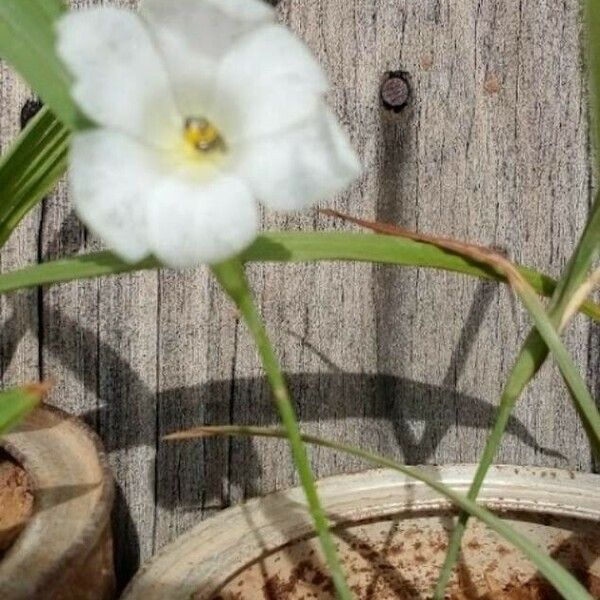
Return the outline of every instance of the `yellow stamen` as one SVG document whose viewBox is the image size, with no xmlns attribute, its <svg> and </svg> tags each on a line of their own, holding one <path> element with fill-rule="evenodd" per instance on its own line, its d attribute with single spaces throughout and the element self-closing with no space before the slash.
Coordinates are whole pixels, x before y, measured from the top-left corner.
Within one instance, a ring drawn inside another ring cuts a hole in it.
<svg viewBox="0 0 600 600">
<path fill-rule="evenodd" d="M 205 118 L 188 118 L 185 123 L 184 136 L 186 141 L 198 150 L 206 152 L 222 145 L 223 141 L 217 128 Z"/>
</svg>

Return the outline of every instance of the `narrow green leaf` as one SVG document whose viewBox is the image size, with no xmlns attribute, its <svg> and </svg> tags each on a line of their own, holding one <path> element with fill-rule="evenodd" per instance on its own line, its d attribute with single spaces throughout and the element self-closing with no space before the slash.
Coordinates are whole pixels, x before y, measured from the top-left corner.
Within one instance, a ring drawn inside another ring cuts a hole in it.
<svg viewBox="0 0 600 600">
<path fill-rule="evenodd" d="M 7 433 L 12 428 L 18 424 L 30 412 L 40 403 L 47 390 L 47 386 L 39 384 L 18 388 L 11 389 L 0 393 L 0 435 Z"/>
<path fill-rule="evenodd" d="M 293 460 L 306 496 L 308 507 L 324 553 L 338 597 L 343 600 L 351 600 L 352 596 L 346 581 L 329 528 L 329 524 L 318 495 L 314 477 L 302 439 L 294 408 L 290 399 L 288 389 L 277 358 L 260 315 L 256 307 L 242 264 L 237 258 L 214 266 L 212 270 L 220 284 L 240 311 L 254 340 L 273 393 L 273 397 L 291 449 Z"/>
<path fill-rule="evenodd" d="M 52 21 L 56 20 L 59 17 L 67 10 L 66 4 L 61 0 L 38 0 L 40 10 L 44 12 L 46 16 L 46 18 Z"/>
<path fill-rule="evenodd" d="M 421 469 L 410 467 L 396 461 L 350 445 L 309 435 L 301 435 L 305 443 L 316 445 L 352 455 L 366 461 L 374 466 L 392 469 L 421 482 L 433 489 L 463 510 L 477 518 L 521 551 L 539 570 L 566 600 L 590 600 L 591 597 L 579 582 L 561 565 L 543 552 L 534 544 L 501 519 L 488 510 L 447 486 Z M 178 440 L 219 435 L 232 436 L 238 435 L 277 438 L 286 438 L 285 432 L 277 429 L 260 427 L 232 426 L 221 426 L 217 427 L 202 427 L 168 436 L 164 439 Z"/>
<path fill-rule="evenodd" d="M 496 455 L 516 403 L 525 388 L 537 373 L 548 356 L 549 350 L 538 328 L 530 332 L 517 358 L 504 387 L 495 419 L 472 483 L 467 495 L 469 499 L 476 500 L 489 469 Z M 462 539 L 468 522 L 469 514 L 462 511 L 450 539 L 446 557 L 434 596 L 436 598 L 443 598 L 454 566 L 458 558 Z M 574 291 L 572 286 L 563 286 L 561 295 L 557 289 L 549 309 L 548 318 L 553 327 L 558 327 L 568 303 L 562 301 L 563 294 Z M 598 444 L 593 442 L 597 434 L 586 426 L 586 432 L 593 448 L 598 456 Z M 563 282 L 570 276 L 567 274 Z M 584 425 L 588 422 L 586 418 Z"/>
<path fill-rule="evenodd" d="M 592 272 L 592 273 L 581 286 L 574 291 L 565 310 L 558 331 L 562 332 L 574 316 L 578 311 L 582 304 L 586 299 L 592 295 L 594 291 L 600 284 L 600 268 Z"/>
<path fill-rule="evenodd" d="M 275 262 L 360 261 L 412 267 L 424 267 L 450 271 L 487 279 L 505 282 L 504 276 L 486 267 L 478 265 L 457 255 L 426 244 L 389 236 L 369 234 L 332 233 L 268 232 L 258 237 L 254 244 L 241 257 L 248 262 Z M 81 279 L 87 279 L 162 267 L 155 259 L 149 259 L 132 265 L 123 261 L 109 251 L 91 254 L 48 262 L 0 275 L 0 295 L 27 288 L 51 285 Z M 556 283 L 552 278 L 527 268 L 519 266 L 519 271 L 525 279 L 539 294 L 547 296 L 553 293 Z M 581 312 L 600 322 L 600 305 L 585 301 Z"/>
<path fill-rule="evenodd" d="M 522 286 L 516 290 L 518 294 L 533 320 L 540 336 L 552 353 L 560 369 L 562 375 L 571 393 L 580 417 L 585 423 L 592 447 L 600 449 L 600 416 L 594 400 L 555 328 L 538 298 L 528 286 Z"/>
<path fill-rule="evenodd" d="M 0 248 L 3 245 L 23 218 L 44 196 L 48 194 L 67 168 L 68 142 L 68 132 L 65 128 L 47 108 L 43 108 L 31 121 L 5 154 L 0 159 Z"/>
<path fill-rule="evenodd" d="M 549 350 L 539 330 L 535 327 L 529 334 L 521 350 L 509 375 L 501 396 L 498 411 L 491 431 L 489 435 L 471 487 L 468 493 L 469 499 L 476 500 L 488 470 L 496 455 L 516 403 L 526 387 L 535 376 L 547 358 Z M 600 238 L 600 195 L 595 202 L 588 222 L 574 254 L 552 296 L 548 309 L 548 318 L 554 328 L 559 328 L 565 312 L 569 306 L 571 298 L 587 278 L 587 274 L 597 257 Z M 446 558 L 434 597 L 441 600 L 459 554 L 461 542 L 469 517 L 468 513 L 461 513 L 450 540 Z M 600 447 L 597 442 L 593 431 L 589 430 L 588 420 L 584 418 L 583 422 L 591 444 L 596 456 L 600 456 Z"/>
<path fill-rule="evenodd" d="M 155 260 L 151 259 L 133 265 L 123 261 L 110 252 L 99 252 L 67 259 L 56 260 L 25 268 L 21 270 L 0 274 L 0 294 L 32 287 L 51 285 L 78 280 L 159 268 L 160 266 Z"/>
<path fill-rule="evenodd" d="M 73 128 L 83 127 L 89 122 L 81 113 L 72 98 L 70 92 L 70 76 L 56 53 L 56 39 L 54 24 L 64 9 L 62 3 L 55 0 L 1 0 L 0 5 L 0 58 L 7 60 L 23 77 L 66 126 Z"/>
</svg>

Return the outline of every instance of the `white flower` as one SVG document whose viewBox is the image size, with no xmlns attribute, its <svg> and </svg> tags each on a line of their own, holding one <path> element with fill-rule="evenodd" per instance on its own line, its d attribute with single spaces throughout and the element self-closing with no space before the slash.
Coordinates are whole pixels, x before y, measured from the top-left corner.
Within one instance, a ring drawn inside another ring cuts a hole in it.
<svg viewBox="0 0 600 600">
<path fill-rule="evenodd" d="M 257 199 L 272 209 L 299 210 L 342 189 L 358 175 L 360 168 L 356 155 L 323 98 L 328 88 L 324 73 L 305 46 L 276 21 L 272 8 L 258 0 L 144 0 L 139 14 L 115 7 L 100 7 L 66 14 L 58 23 L 58 51 L 73 76 L 73 98 L 98 127 L 73 135 L 70 176 L 75 207 L 82 220 L 119 255 L 131 263 L 152 254 L 169 266 L 184 267 L 223 260 L 243 250 L 255 238 L 258 228 Z"/>
</svg>

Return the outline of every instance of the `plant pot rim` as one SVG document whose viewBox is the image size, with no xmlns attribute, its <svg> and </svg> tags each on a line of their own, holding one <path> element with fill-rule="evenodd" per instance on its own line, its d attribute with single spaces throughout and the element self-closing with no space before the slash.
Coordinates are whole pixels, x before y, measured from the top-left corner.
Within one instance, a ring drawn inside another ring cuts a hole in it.
<svg viewBox="0 0 600 600">
<path fill-rule="evenodd" d="M 114 496 L 114 483 L 111 471 L 99 436 L 79 418 L 51 405 L 44 403 L 0 440 L 0 447 L 18 462 L 26 472 L 32 483 L 33 511 L 26 525 L 0 562 L 0 595 L 5 598 L 43 597 L 43 591 L 63 575 L 66 569 L 72 569 L 83 563 L 99 541 L 109 522 Z M 36 545 L 51 550 L 55 557 L 45 557 L 35 552 Z M 12 582 L 13 577 L 21 581 Z"/>
<path fill-rule="evenodd" d="M 210 598 L 212 592 L 256 558 L 282 549 L 298 541 L 314 535 L 301 488 L 294 488 L 286 491 L 273 493 L 225 510 L 195 526 L 163 549 L 143 566 L 124 592 L 123 600 L 152 600 L 164 597 L 165 585 L 170 583 L 169 598 L 176 600 L 189 597 Z M 551 468 L 496 465 L 491 468 L 480 495 L 480 502 L 492 509 L 579 518 L 589 522 L 600 523 L 600 475 Z M 318 481 L 319 493 L 324 506 L 335 526 L 342 527 L 400 514 L 408 516 L 455 512 L 450 502 L 424 484 L 392 470 L 378 469 L 358 473 L 329 477 Z M 467 493 L 476 468 L 474 464 L 419 467 L 459 492 Z"/>
</svg>

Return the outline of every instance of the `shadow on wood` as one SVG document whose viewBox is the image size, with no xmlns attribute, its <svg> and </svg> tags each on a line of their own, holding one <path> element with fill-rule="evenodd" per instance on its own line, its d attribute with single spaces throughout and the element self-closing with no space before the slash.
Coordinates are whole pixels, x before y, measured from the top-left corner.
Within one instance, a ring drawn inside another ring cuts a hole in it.
<svg viewBox="0 0 600 600">
<path fill-rule="evenodd" d="M 44 348 L 78 378 L 82 378 L 81 357 L 71 352 L 74 347 L 101 358 L 102 378 L 114 378 L 114 385 L 103 386 L 104 396 L 98 390 L 98 377 L 83 377 L 81 384 L 103 404 L 87 411 L 82 417 L 99 432 L 109 453 L 145 445 L 157 449 L 156 464 L 149 473 L 139 473 L 140 481 L 154 481 L 155 503 L 169 510 L 190 511 L 222 509 L 231 502 L 231 489 L 241 489 L 245 498 L 262 493 L 260 484 L 263 465 L 250 440 L 212 440 L 183 444 L 164 443 L 159 439 L 168 433 L 198 425 L 229 423 L 235 407 L 245 406 L 244 414 L 254 423 L 265 425 L 279 423 L 270 401 L 270 391 L 264 378 L 242 378 L 213 381 L 196 386 L 175 388 L 158 392 L 146 384 L 117 349 L 102 343 L 96 330 L 88 329 L 50 303 L 44 303 L 43 310 L 38 316 L 36 292 L 7 298 L 7 306 L 13 309 L 3 328 L 1 366 L 5 369 L 28 327 L 37 332 L 38 320 L 60 324 L 60 336 L 44 336 Z M 457 392 L 455 384 L 462 371 L 483 317 L 497 290 L 493 283 L 479 283 L 467 317 L 441 386 L 381 373 L 373 374 L 344 372 L 317 349 L 303 341 L 306 349 L 318 355 L 332 371 L 328 373 L 298 373 L 287 376 L 301 422 L 306 430 L 319 423 L 357 418 L 380 422 L 391 437 L 395 456 L 411 464 L 431 462 L 438 445 L 451 428 L 460 425 L 475 429 L 487 429 L 495 414 L 495 405 L 485 400 Z M 118 579 L 125 582 L 138 566 L 139 554 L 137 532 L 123 495 L 118 494 L 115 519 Z M 513 417 L 507 430 L 524 444 L 548 456 L 561 459 L 560 453 L 540 447 L 524 425 Z M 77 222 L 69 217 L 50 247 L 78 251 L 71 234 Z M 146 410 L 157 414 L 157 429 L 152 431 L 136 425 Z M 385 329 L 384 307 L 380 305 L 379 330 Z M 414 432 L 415 423 L 423 427 L 420 436 Z M 358 396 L 360 401 L 347 403 L 345 399 Z M 127 397 L 117 395 L 117 390 L 127 390 Z M 453 409 L 457 404 L 461 407 L 460 415 Z"/>
</svg>

